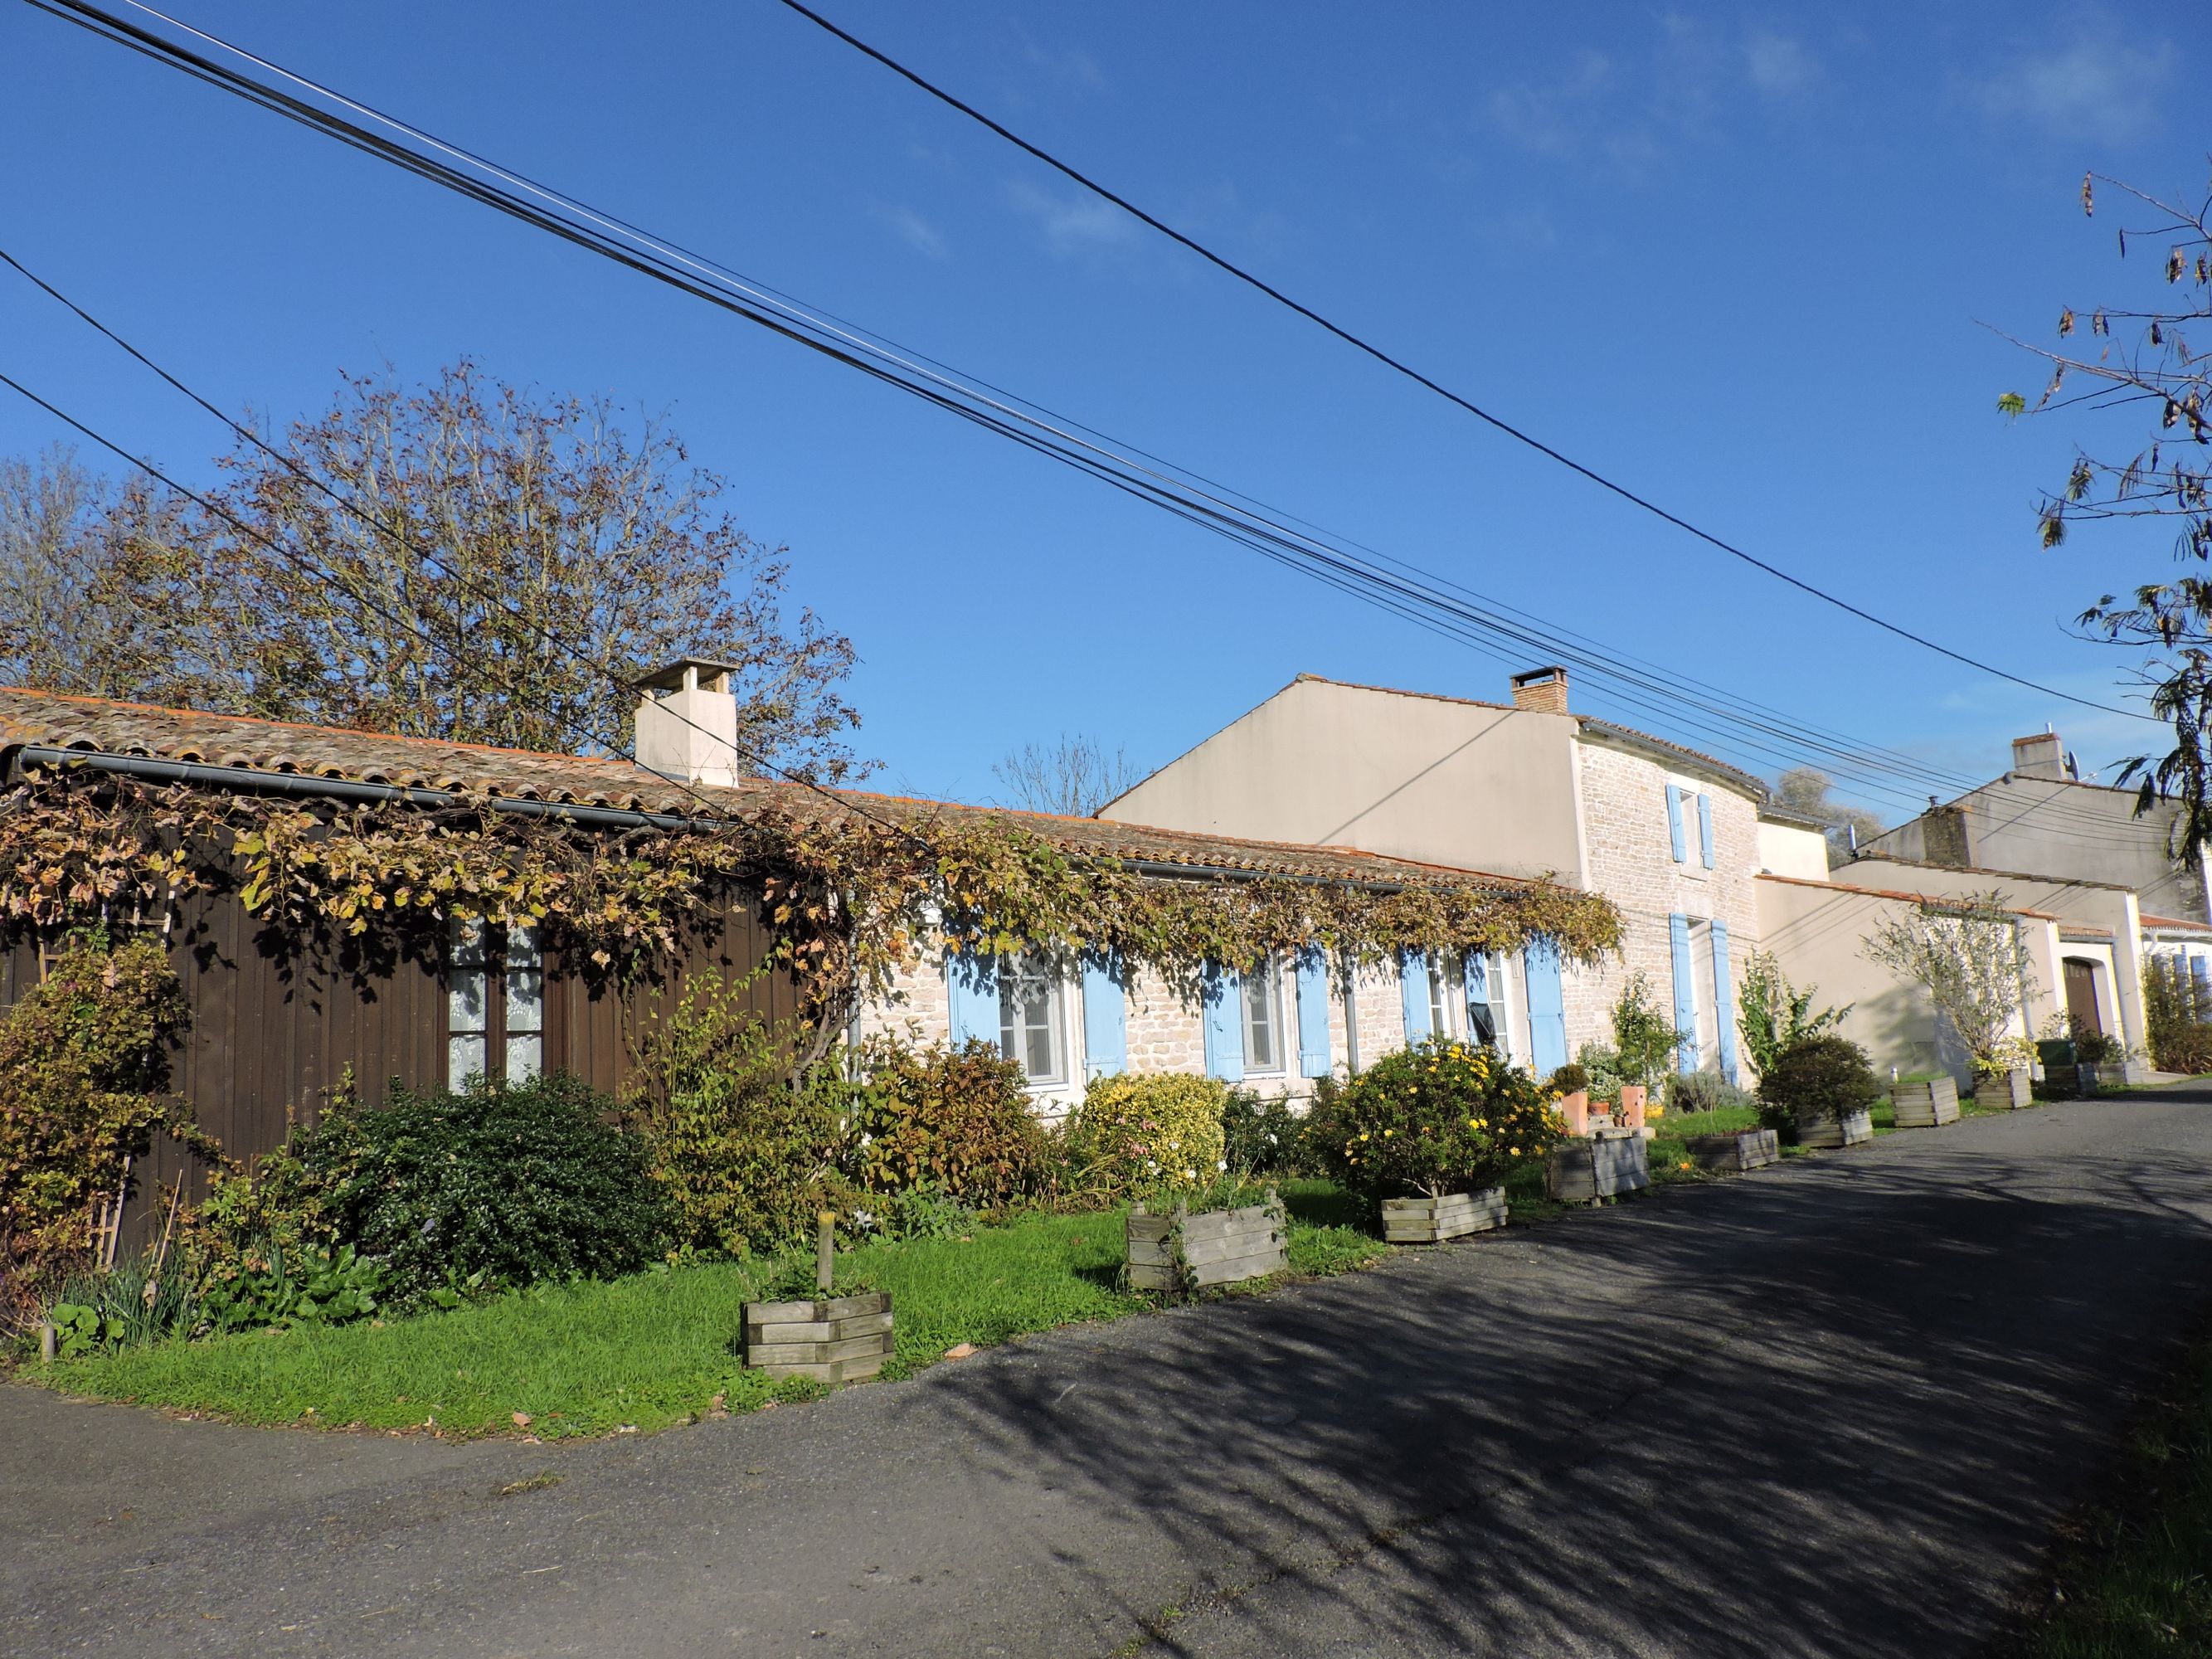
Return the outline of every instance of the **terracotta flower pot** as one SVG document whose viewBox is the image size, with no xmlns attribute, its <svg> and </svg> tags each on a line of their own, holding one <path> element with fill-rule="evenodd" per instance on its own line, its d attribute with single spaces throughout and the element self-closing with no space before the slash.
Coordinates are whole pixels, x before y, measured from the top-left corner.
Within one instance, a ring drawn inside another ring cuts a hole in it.
<svg viewBox="0 0 2212 1659">
<path fill-rule="evenodd" d="M 1620 1096 L 1621 1111 L 1625 1127 L 1638 1129 L 1644 1127 L 1648 1093 L 1646 1085 L 1622 1085 Z"/>
<path fill-rule="evenodd" d="M 1566 1124 L 1566 1133 L 1571 1137 L 1583 1137 L 1589 1133 L 1589 1101 L 1587 1090 L 1578 1090 L 1564 1096 L 1559 1103 Z"/>
</svg>

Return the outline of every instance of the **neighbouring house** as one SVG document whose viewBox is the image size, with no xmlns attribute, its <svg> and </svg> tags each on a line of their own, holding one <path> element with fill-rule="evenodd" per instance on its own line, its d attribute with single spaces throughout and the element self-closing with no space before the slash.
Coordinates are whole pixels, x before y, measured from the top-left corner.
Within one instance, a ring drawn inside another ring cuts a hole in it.
<svg viewBox="0 0 2212 1659">
<path fill-rule="evenodd" d="M 2142 811 L 2139 791 L 2084 780 L 2058 735 L 2050 731 L 2013 740 L 2013 766 L 2001 776 L 1867 842 L 1838 877 L 1949 893 L 1995 890 L 2063 917 L 2062 951 L 2052 970 L 2052 1011 L 2074 1026 L 2109 1035 L 2126 1045 L 2134 1073 L 2142 1073 L 2148 1039 L 2142 1003 L 2142 972 L 2152 957 L 2173 957 L 2181 971 L 2212 994 L 2212 898 L 2203 849 L 2182 845 L 2182 807 L 2160 800 Z"/>
<path fill-rule="evenodd" d="M 1567 672 L 1555 665 L 1514 675 L 1507 703 L 1369 686 L 1305 674 L 1100 809 L 1101 818 L 1178 830 L 1356 847 L 1379 854 L 1559 882 L 1612 900 L 1622 916 L 1622 952 L 1609 962 L 1565 968 L 1543 949 L 1407 969 L 1442 979 L 1436 1006 L 1454 1031 L 1498 1035 L 1511 1055 L 1542 1073 L 1565 1061 L 1585 1042 L 1611 1041 L 1610 1009 L 1629 974 L 1642 971 L 1685 1033 L 1678 1065 L 1743 1076 L 1736 1030 L 1736 989 L 1747 952 L 1762 944 L 1759 878 L 1765 870 L 1814 879 L 1827 873 L 1820 826 L 1774 806 L 1760 780 L 1695 749 L 1571 709 Z"/>
<path fill-rule="evenodd" d="M 654 835 L 737 833 L 774 815 L 811 826 L 862 817 L 911 842 L 982 824 L 1019 832 L 1062 860 L 1188 891 L 1432 904 L 1439 914 L 1489 915 L 1488 908 L 1592 917 L 1589 939 L 1610 935 L 1611 913 L 1535 878 L 1328 846 L 994 810 L 769 781 L 746 775 L 734 758 L 735 708 L 724 665 L 690 660 L 648 680 L 637 714 L 638 763 L 608 757 L 528 752 L 17 690 L 0 690 L 0 761 L 19 817 L 59 789 L 87 805 L 94 842 L 154 793 L 173 821 L 179 802 L 299 805 L 313 813 L 302 857 L 348 813 L 404 812 L 439 823 L 556 824 L 594 870 L 650 861 L 640 847 Z M 289 934 L 252 903 L 227 853 L 209 854 L 217 876 L 171 896 L 118 897 L 108 915 L 165 933 L 190 1011 L 173 1079 L 205 1128 L 236 1158 L 265 1153 L 349 1075 L 363 1096 L 456 1084 L 472 1073 L 511 1081 L 561 1068 L 617 1093 L 631 1071 L 639 1030 L 703 975 L 730 987 L 763 1020 L 796 1021 L 809 1012 L 800 981 L 770 963 L 779 919 L 753 874 L 717 882 L 647 972 L 613 975 L 555 915 L 542 927 L 453 921 L 400 866 L 379 866 L 373 844 L 349 875 L 362 896 L 343 926 Z M 1462 1029 L 1457 950 L 1376 969 L 1291 942 L 1249 972 L 1209 963 L 1197 977 L 1076 950 L 976 955 L 919 936 L 906 960 L 851 1011 L 848 1036 L 991 1041 L 1021 1064 L 1042 1112 L 1063 1110 L 1099 1072 L 1188 1070 L 1291 1093 L 1430 1031 Z M 65 924 L 27 925 L 39 879 L 21 863 L 2 871 L 16 922 L 0 965 L 0 998 L 13 1003 Z M 138 1192 L 198 1175 L 166 1144 L 138 1173 Z M 232 832 L 204 818 L 183 834 L 213 845 Z M 178 840 L 142 811 L 140 830 Z M 143 1200 L 125 1227 L 147 1224 Z"/>
</svg>

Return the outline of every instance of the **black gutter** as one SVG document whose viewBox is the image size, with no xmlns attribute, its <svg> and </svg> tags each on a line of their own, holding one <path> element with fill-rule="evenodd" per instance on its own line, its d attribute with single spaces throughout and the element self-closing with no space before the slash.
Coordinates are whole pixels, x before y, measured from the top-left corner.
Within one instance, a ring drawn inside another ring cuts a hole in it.
<svg viewBox="0 0 2212 1659">
<path fill-rule="evenodd" d="M 294 797 L 318 797 L 358 803 L 399 804 L 433 808 L 474 806 L 531 817 L 554 818 L 605 827 L 681 830 L 727 826 L 731 821 L 496 795 L 464 796 L 455 792 L 72 749 L 25 744 L 7 752 L 5 771 L 9 782 L 20 781 L 24 766 L 87 767 L 93 770 L 160 781 Z"/>
</svg>

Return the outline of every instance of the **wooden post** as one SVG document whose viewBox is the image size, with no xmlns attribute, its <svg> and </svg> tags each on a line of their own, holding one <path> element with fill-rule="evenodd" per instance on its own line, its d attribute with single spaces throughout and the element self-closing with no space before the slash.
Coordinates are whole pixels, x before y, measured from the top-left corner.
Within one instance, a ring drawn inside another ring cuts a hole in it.
<svg viewBox="0 0 2212 1659">
<path fill-rule="evenodd" d="M 835 1247 L 835 1212 L 824 1210 L 817 1212 L 817 1270 L 818 1287 L 826 1297 L 833 1288 Z"/>
<path fill-rule="evenodd" d="M 52 1364 L 58 1356 L 58 1334 L 56 1328 L 50 1319 L 42 1319 L 39 1327 L 40 1358 L 43 1363 Z"/>
</svg>

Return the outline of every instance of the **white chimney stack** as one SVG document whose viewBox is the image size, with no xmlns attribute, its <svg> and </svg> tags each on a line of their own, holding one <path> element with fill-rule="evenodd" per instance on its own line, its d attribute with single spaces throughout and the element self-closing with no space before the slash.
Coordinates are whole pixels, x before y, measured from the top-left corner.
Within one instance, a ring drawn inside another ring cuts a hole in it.
<svg viewBox="0 0 2212 1659">
<path fill-rule="evenodd" d="M 735 787 L 742 775 L 737 748 L 737 700 L 731 688 L 732 665 L 685 658 L 637 682 L 641 698 L 635 716 L 635 753 L 641 763 L 657 773 L 693 783 Z"/>
</svg>

